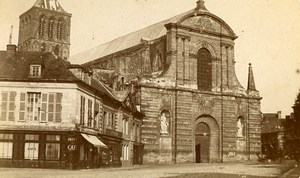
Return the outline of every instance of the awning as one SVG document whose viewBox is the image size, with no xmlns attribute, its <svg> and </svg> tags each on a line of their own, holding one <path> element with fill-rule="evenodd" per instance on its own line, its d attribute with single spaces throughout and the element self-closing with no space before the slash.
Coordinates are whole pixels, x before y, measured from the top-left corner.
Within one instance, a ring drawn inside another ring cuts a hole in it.
<svg viewBox="0 0 300 178">
<path fill-rule="evenodd" d="M 85 139 L 96 147 L 100 147 L 107 148 L 107 146 L 100 140 L 95 136 L 82 133 L 81 134 Z"/>
</svg>

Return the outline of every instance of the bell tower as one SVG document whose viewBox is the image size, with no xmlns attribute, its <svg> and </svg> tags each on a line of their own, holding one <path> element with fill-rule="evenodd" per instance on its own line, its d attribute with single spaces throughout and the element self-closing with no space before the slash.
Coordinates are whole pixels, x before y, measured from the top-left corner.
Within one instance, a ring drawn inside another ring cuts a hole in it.
<svg viewBox="0 0 300 178">
<path fill-rule="evenodd" d="M 19 40 L 18 45 L 19 51 L 31 51 L 54 52 L 58 56 L 65 60 L 67 60 L 69 56 L 70 44 L 70 35 L 71 17 L 72 15 L 64 10 L 59 3 L 58 0 L 37 0 L 33 7 L 24 13 L 19 17 L 20 21 L 19 30 Z"/>
</svg>

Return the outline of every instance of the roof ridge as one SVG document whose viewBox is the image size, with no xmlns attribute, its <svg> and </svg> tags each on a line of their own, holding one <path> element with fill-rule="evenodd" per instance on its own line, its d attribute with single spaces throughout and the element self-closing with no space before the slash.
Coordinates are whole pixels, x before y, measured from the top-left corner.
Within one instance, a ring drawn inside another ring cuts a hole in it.
<svg viewBox="0 0 300 178">
<path fill-rule="evenodd" d="M 71 61 L 73 57 L 74 59 L 75 57 L 85 53 L 89 51 L 94 51 L 92 50 L 98 49 L 102 47 L 108 46 L 108 45 L 113 43 L 126 37 L 135 34 L 139 34 L 139 32 L 142 32 L 152 27 L 158 26 L 160 24 L 165 23 L 172 22 L 172 20 L 176 21 L 180 20 L 176 18 L 183 17 L 188 14 L 194 12 L 195 9 L 190 9 L 190 10 L 166 19 L 153 24 L 149 25 L 145 27 L 143 27 L 138 30 L 136 30 L 118 37 L 106 42 L 100 44 L 94 47 L 88 49 L 76 54 L 75 54 L 70 57 Z M 128 48 L 131 47 L 133 46 L 128 46 Z M 100 56 L 100 58 L 102 57 L 104 56 Z M 140 40 L 142 39 L 137 39 Z M 126 47 L 125 49 L 127 49 Z"/>
</svg>

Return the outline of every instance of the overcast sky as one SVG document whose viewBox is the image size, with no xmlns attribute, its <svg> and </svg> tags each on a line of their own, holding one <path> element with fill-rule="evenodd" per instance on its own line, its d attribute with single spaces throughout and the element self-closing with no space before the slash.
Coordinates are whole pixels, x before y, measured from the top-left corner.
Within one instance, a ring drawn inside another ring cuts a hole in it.
<svg viewBox="0 0 300 178">
<path fill-rule="evenodd" d="M 247 82 L 248 63 L 252 63 L 253 67 L 256 86 L 263 98 L 262 103 L 262 112 L 272 112 L 283 111 L 283 115 L 289 114 L 292 110 L 291 108 L 294 103 L 295 98 L 300 88 L 300 73 L 295 72 L 300 69 L 300 0 L 206 0 L 206 7 L 212 13 L 220 17 L 231 26 L 239 38 L 235 40 L 235 55 L 237 76 L 243 86 L 246 88 Z M 118 37 L 179 14 L 196 7 L 196 0 L 59 0 L 60 3 L 67 12 L 72 13 L 71 38 L 71 55 L 78 53 L 106 42 Z M 13 37 L 13 41 L 16 45 L 18 40 L 19 16 L 26 11 L 34 4 L 36 0 L 0 0 L 0 50 L 5 50 L 8 42 L 10 30 L 10 26 L 14 24 Z"/>
</svg>

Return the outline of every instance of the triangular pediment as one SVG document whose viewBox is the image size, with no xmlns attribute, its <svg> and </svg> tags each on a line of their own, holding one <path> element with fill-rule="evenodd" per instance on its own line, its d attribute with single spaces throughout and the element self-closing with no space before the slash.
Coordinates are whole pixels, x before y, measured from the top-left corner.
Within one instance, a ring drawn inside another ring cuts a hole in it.
<svg viewBox="0 0 300 178">
<path fill-rule="evenodd" d="M 35 4 L 34 3 L 34 7 L 37 7 L 50 10 L 55 11 L 62 12 L 66 13 L 67 12 L 63 9 L 58 1 L 59 0 L 37 0 Z"/>
</svg>

